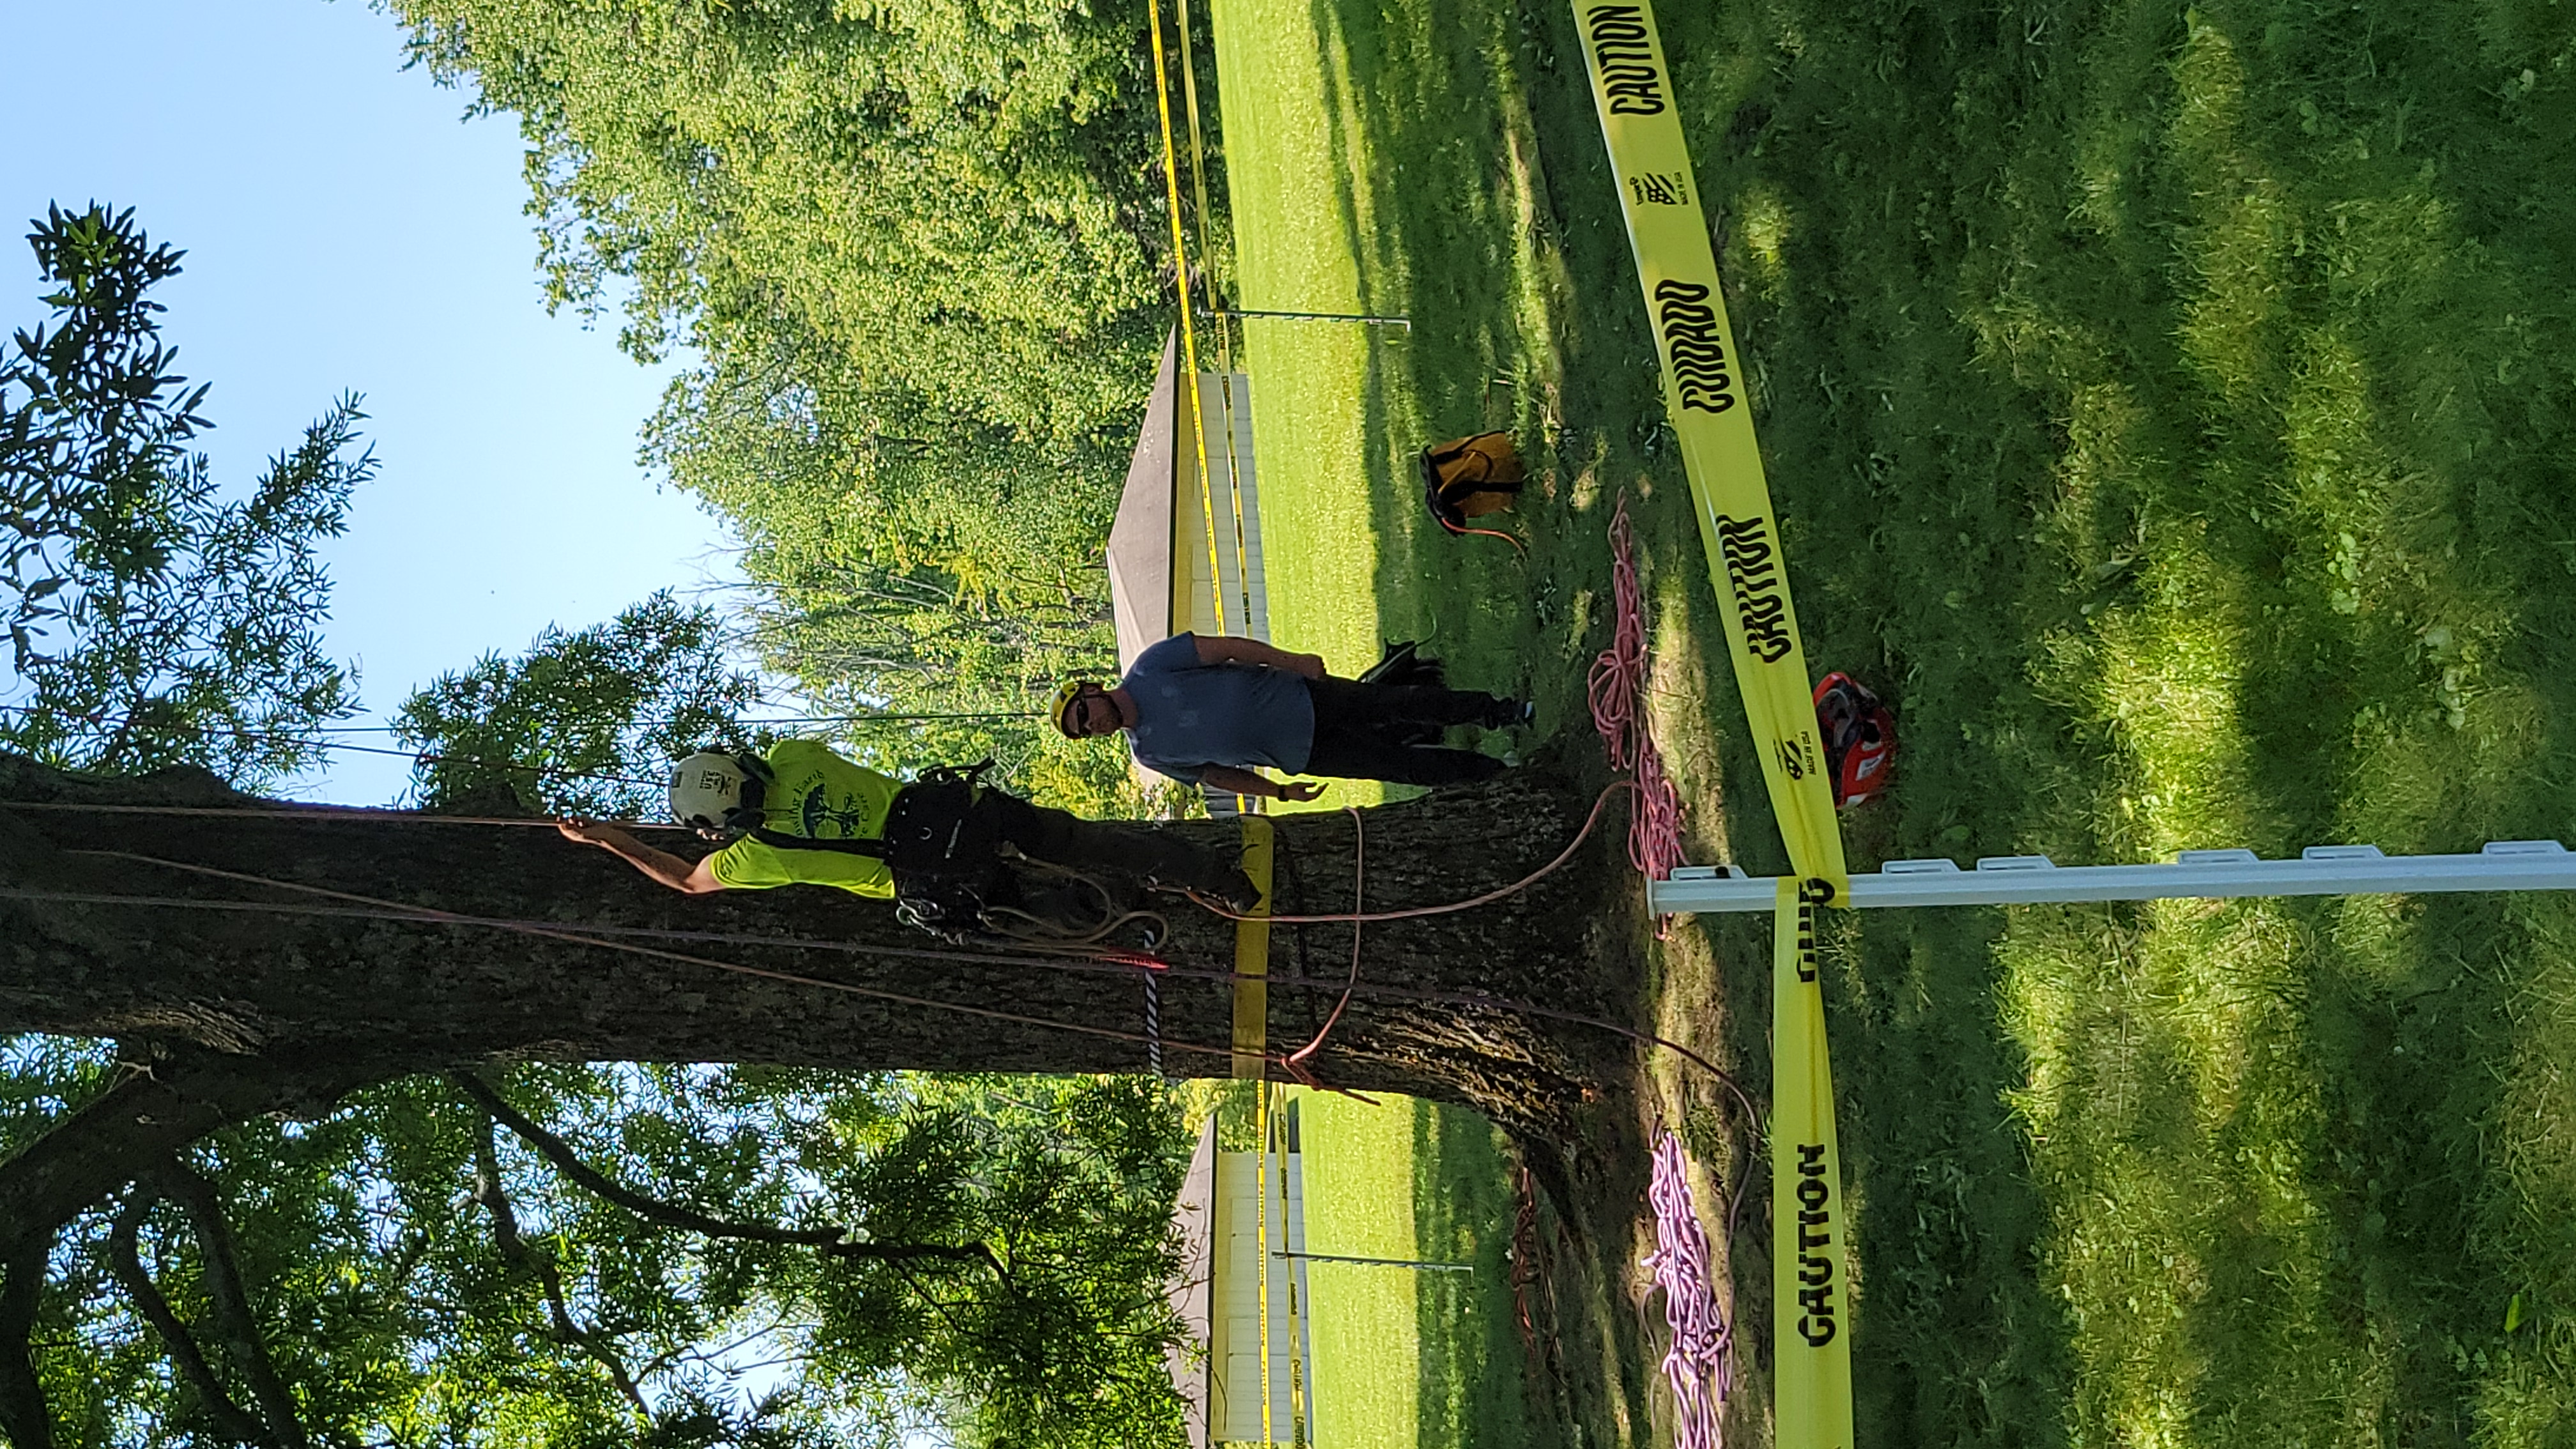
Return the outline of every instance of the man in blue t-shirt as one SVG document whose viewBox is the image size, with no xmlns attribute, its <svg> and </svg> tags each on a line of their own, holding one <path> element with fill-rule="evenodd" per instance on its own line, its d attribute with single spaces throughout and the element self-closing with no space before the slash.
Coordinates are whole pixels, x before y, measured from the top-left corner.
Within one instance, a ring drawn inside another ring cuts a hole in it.
<svg viewBox="0 0 2576 1449">
<path fill-rule="evenodd" d="M 1501 729 L 1530 722 L 1530 705 L 1488 694 L 1433 686 L 1374 684 L 1328 676 L 1320 655 L 1288 653 L 1255 639 L 1182 633 L 1140 651 L 1117 687 L 1076 680 L 1059 691 L 1054 718 L 1059 729 L 1073 739 L 1127 731 L 1137 763 L 1176 779 L 1239 794 L 1298 801 L 1315 799 L 1322 787 L 1308 782 L 1272 782 L 1254 770 L 1428 785 L 1484 780 L 1504 767 L 1504 761 L 1475 751 L 1404 742 L 1401 735 L 1459 724 Z"/>
</svg>

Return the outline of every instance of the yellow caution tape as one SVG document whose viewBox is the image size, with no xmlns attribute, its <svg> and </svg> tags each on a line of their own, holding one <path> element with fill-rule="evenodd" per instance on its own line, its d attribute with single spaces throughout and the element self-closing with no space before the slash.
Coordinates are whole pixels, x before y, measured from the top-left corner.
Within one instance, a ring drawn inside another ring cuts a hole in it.
<svg viewBox="0 0 2576 1449">
<path fill-rule="evenodd" d="M 1774 809 L 1795 874 L 1846 889 L 1845 865 L 1807 671 L 1738 352 L 1723 301 L 1708 232 L 1650 4 L 1574 2 L 1592 86 L 1659 355 L 1668 416 L 1679 438 L 1700 533 L 1726 624 L 1731 658 Z"/>
<path fill-rule="evenodd" d="M 1844 1449 L 1852 1443 L 1849 1304 L 1845 1280 L 1846 1223 L 1815 941 L 1816 917 L 1824 895 L 1819 882 L 1780 881 L 1775 917 L 1774 1075 L 1771 1130 L 1773 1164 L 1775 1445 L 1780 1449 Z"/>
<path fill-rule="evenodd" d="M 1781 882 L 1775 925 L 1774 1077 L 1771 1133 L 1774 1179 L 1775 1444 L 1781 1449 L 1849 1449 L 1852 1433 L 1845 1219 L 1828 1051 L 1814 945 L 1817 910 L 1847 893 L 1846 870 L 1807 671 L 1746 389 L 1651 4 L 1573 2 L 1578 30 L 1661 365 L 1667 413 L 1679 440 L 1703 547 L 1726 624 L 1729 651 L 1777 821 L 1798 880 Z"/>
<path fill-rule="evenodd" d="M 1246 814 L 1239 819 L 1244 846 L 1243 867 L 1259 891 L 1259 902 L 1237 924 L 1233 999 L 1231 1077 L 1238 1080 L 1263 1080 L 1267 1075 L 1266 1020 L 1266 977 L 1269 955 L 1271 902 L 1273 897 L 1274 829 L 1270 818 Z"/>
<path fill-rule="evenodd" d="M 1210 559 L 1212 595 L 1218 632 L 1227 632 L 1227 625 L 1205 437 L 1205 411 L 1201 399 L 1190 293 L 1189 271 L 1184 243 L 1168 74 L 1160 16 L 1160 0 L 1149 0 L 1149 27 L 1154 56 L 1167 202 L 1179 305 L 1178 322 L 1190 425 L 1194 444 Z M 1186 48 L 1189 40 L 1185 32 L 1181 41 Z"/>
</svg>

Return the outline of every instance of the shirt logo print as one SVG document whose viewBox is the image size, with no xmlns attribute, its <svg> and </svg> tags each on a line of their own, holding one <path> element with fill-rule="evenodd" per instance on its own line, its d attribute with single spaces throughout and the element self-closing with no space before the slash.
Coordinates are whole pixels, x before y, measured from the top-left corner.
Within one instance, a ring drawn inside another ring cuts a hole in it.
<svg viewBox="0 0 2576 1449">
<path fill-rule="evenodd" d="M 827 822 L 835 827 L 834 834 L 840 838 L 856 838 L 863 834 L 862 812 L 854 802 L 844 808 L 836 809 L 831 806 L 824 786 L 819 785 L 804 797 L 799 809 L 799 819 L 803 834 L 811 838 L 826 838 L 820 826 Z"/>
</svg>

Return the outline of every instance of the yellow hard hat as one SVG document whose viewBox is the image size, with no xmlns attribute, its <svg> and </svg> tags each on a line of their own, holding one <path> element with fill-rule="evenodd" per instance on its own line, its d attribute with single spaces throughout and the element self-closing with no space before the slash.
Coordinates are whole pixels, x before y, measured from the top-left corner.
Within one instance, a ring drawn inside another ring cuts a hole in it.
<svg viewBox="0 0 2576 1449">
<path fill-rule="evenodd" d="M 1070 706 L 1079 695 L 1087 681 L 1077 679 L 1064 681 L 1055 694 L 1051 717 L 1059 731 L 1072 737 L 1073 732 L 1067 724 L 1067 714 Z"/>
</svg>

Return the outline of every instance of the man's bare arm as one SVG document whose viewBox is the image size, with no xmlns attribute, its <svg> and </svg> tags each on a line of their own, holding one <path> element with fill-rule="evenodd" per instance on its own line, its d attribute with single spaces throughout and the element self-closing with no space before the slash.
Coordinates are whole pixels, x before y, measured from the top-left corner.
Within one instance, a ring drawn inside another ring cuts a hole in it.
<svg viewBox="0 0 2576 1449">
<path fill-rule="evenodd" d="M 1197 635 L 1195 641 L 1197 654 L 1203 666 L 1239 662 L 1287 671 L 1309 679 L 1321 678 L 1326 670 L 1321 655 L 1292 653 L 1280 650 L 1265 642 L 1244 637 Z"/>
<path fill-rule="evenodd" d="M 641 843 L 623 830 L 575 818 L 559 822 L 558 829 L 567 839 L 602 847 L 664 886 L 689 894 L 706 894 L 728 888 L 714 877 L 705 859 L 695 862 Z"/>
<path fill-rule="evenodd" d="M 1320 794 L 1321 786 L 1305 781 L 1273 782 L 1255 772 L 1234 767 L 1210 765 L 1201 767 L 1201 783 L 1219 790 L 1255 797 L 1296 801 L 1312 800 Z"/>
</svg>

